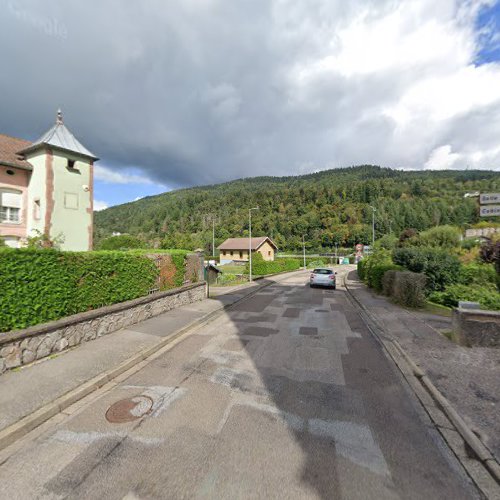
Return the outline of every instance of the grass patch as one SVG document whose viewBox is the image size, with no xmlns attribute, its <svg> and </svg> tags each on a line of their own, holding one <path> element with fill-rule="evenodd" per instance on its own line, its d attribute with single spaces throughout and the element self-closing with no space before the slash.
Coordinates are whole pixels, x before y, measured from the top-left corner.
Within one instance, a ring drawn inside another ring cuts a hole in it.
<svg viewBox="0 0 500 500">
<path fill-rule="evenodd" d="M 225 265 L 221 265 L 217 266 L 223 273 L 236 274 L 244 274 L 245 270 L 245 266 L 243 265 L 227 264 Z"/>
<path fill-rule="evenodd" d="M 443 305 L 434 303 L 430 301 L 427 301 L 423 309 L 427 312 L 438 315 L 447 317 L 451 317 L 452 315 L 452 309 Z"/>
</svg>

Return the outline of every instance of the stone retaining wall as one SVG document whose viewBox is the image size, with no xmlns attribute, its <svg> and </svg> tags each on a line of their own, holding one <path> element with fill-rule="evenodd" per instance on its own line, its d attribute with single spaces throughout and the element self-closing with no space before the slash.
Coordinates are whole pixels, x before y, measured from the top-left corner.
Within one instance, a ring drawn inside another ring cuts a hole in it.
<svg viewBox="0 0 500 500">
<path fill-rule="evenodd" d="M 206 297 L 205 283 L 201 282 L 162 292 L 155 293 L 148 296 L 74 315 L 55 321 L 23 329 L 0 334 L 0 374 L 9 369 L 15 368 L 94 339 L 183 305 L 202 300 Z"/>
<path fill-rule="evenodd" d="M 453 335 L 455 340 L 461 345 L 472 347 L 475 346 L 500 348 L 500 311 L 489 311 L 457 308 L 453 310 L 452 321 Z"/>
</svg>

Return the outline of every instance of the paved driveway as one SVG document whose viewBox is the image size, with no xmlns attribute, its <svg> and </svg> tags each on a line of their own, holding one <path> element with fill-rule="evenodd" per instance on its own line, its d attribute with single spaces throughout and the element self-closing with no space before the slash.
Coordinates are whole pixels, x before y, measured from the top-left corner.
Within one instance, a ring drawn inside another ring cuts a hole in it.
<svg viewBox="0 0 500 500">
<path fill-rule="evenodd" d="M 225 313 L 221 318 L 199 329 L 125 381 L 95 400 L 85 402 L 68 417 L 25 446 L 0 467 L 0 498 L 95 498 L 104 499 L 199 498 L 385 498 L 476 498 L 476 494 L 422 411 L 342 290 L 309 289 L 305 272 L 266 288 Z"/>
</svg>

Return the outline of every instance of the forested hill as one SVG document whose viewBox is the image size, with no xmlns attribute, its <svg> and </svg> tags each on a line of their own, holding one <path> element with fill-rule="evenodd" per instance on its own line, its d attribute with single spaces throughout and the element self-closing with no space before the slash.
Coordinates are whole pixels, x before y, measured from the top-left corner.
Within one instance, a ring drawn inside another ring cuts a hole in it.
<svg viewBox="0 0 500 500">
<path fill-rule="evenodd" d="M 369 166 L 359 166 L 349 168 L 335 169 L 301 176 L 248 178 L 215 185 L 183 189 L 141 199 L 137 201 L 109 208 L 95 214 L 95 234 L 97 242 L 115 232 L 134 234 L 152 244 L 172 248 L 207 248 L 211 240 L 211 216 L 216 218 L 216 245 L 228 237 L 245 236 L 248 229 L 248 208 L 257 206 L 261 209 L 253 213 L 253 234 L 271 236 L 282 250 L 300 248 L 303 234 L 311 251 L 332 248 L 335 244 L 349 246 L 359 242 L 368 243 L 371 239 L 372 206 L 376 208 L 376 236 L 391 232 L 398 234 L 402 230 L 409 227 L 421 230 L 440 224 L 451 224 L 464 226 L 478 222 L 477 198 L 463 198 L 466 191 L 500 191 L 500 173 L 491 171 L 405 171 Z"/>
</svg>

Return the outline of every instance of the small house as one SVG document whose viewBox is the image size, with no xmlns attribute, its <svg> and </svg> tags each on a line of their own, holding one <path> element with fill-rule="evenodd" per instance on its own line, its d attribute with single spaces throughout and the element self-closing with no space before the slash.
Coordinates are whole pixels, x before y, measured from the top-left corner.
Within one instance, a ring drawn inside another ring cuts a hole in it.
<svg viewBox="0 0 500 500">
<path fill-rule="evenodd" d="M 247 262 L 249 258 L 249 248 L 253 252 L 259 252 L 265 261 L 274 261 L 277 247 L 273 241 L 268 236 L 264 236 L 248 239 L 250 238 L 230 238 L 223 242 L 218 248 L 220 252 L 220 264 L 225 264 L 233 262 Z"/>
</svg>

